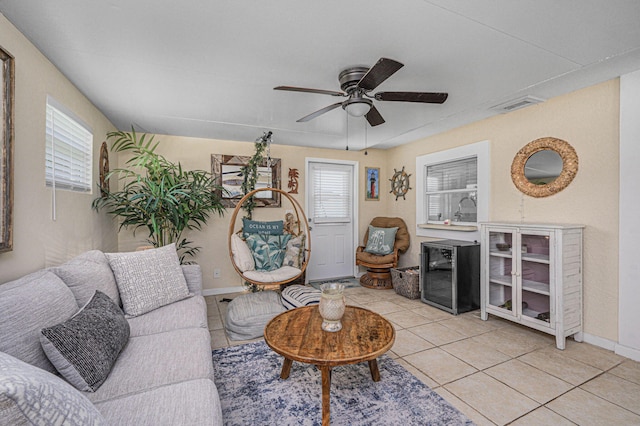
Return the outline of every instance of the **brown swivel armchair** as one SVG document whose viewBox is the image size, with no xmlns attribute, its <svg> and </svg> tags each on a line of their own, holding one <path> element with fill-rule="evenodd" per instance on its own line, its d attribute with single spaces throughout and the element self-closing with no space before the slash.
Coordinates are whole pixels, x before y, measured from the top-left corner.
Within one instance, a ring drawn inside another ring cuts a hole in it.
<svg viewBox="0 0 640 426">
<path fill-rule="evenodd" d="M 399 254 L 407 250 L 410 244 L 410 236 L 405 223 L 403 219 L 399 218 L 383 217 L 376 217 L 371 221 L 370 225 L 375 227 L 384 228 L 398 227 L 395 239 L 394 248 L 392 253 L 385 255 L 379 255 L 366 252 L 364 250 L 367 244 L 369 236 L 369 231 L 368 227 L 364 237 L 364 244 L 358 247 L 356 253 L 356 265 L 367 267 L 367 273 L 361 276 L 360 281 L 361 285 L 369 288 L 382 289 L 391 289 L 392 287 L 390 268 L 394 268 L 398 266 Z"/>
</svg>

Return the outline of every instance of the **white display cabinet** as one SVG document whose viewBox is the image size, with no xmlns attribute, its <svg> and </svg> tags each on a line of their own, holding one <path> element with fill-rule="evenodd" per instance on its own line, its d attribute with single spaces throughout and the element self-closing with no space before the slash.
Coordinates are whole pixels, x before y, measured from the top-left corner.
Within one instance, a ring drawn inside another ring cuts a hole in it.
<svg viewBox="0 0 640 426">
<path fill-rule="evenodd" d="M 481 223 L 481 318 L 487 321 L 489 313 L 556 336 L 556 347 L 564 350 L 566 337 L 573 335 L 576 341 L 582 341 L 582 279 L 583 225 L 491 223 Z"/>
</svg>

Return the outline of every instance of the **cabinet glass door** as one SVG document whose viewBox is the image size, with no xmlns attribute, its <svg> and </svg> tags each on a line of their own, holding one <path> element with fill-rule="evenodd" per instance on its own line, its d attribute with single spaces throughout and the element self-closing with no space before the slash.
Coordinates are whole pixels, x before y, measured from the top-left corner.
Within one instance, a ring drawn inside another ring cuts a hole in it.
<svg viewBox="0 0 640 426">
<path fill-rule="evenodd" d="M 552 316 L 550 311 L 553 304 L 550 303 L 550 279 L 551 275 L 550 266 L 550 237 L 548 233 L 535 234 L 531 233 L 522 233 L 520 238 L 521 242 L 521 264 L 522 314 L 523 318 L 532 319 L 549 324 Z"/>
<path fill-rule="evenodd" d="M 516 317 L 517 313 L 513 308 L 515 302 L 516 304 L 517 294 L 515 290 L 516 281 L 515 278 L 516 264 L 514 263 L 513 248 L 515 244 L 515 233 L 508 231 L 489 230 L 489 251 L 488 268 L 489 272 L 487 301 L 490 306 L 508 311 Z"/>
</svg>

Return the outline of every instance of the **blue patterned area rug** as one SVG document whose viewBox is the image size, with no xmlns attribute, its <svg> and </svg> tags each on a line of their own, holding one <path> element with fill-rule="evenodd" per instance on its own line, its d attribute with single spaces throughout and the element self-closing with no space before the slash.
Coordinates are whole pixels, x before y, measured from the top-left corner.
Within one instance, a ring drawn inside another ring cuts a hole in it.
<svg viewBox="0 0 640 426">
<path fill-rule="evenodd" d="M 343 278 L 339 279 L 321 281 L 309 282 L 309 285 L 317 289 L 320 289 L 320 285 L 326 283 L 343 283 L 345 288 L 361 287 L 358 278 Z"/>
<path fill-rule="evenodd" d="M 254 343 L 214 350 L 213 357 L 215 380 L 220 395 L 224 424 L 229 426 L 286 425 L 321 425 L 321 373 L 315 366 L 294 361 L 289 378 L 285 380 L 279 378 L 283 358 L 272 351 L 263 341 Z M 381 378 L 380 382 L 373 382 L 367 363 L 335 367 L 332 372 L 331 395 L 331 424 L 355 426 L 376 425 L 448 425 L 474 425 L 470 420 L 400 365 L 384 354 L 378 360 Z"/>
</svg>

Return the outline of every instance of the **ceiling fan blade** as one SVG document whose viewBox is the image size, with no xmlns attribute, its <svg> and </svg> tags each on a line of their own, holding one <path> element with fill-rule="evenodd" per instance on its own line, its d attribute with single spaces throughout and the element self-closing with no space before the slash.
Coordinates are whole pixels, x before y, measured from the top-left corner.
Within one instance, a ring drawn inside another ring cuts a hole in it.
<svg viewBox="0 0 640 426">
<path fill-rule="evenodd" d="M 278 90 L 291 91 L 311 93 L 322 94 L 334 96 L 348 96 L 346 93 L 334 91 L 319 89 L 303 88 L 299 87 L 285 86 L 278 86 L 273 89 Z"/>
<path fill-rule="evenodd" d="M 424 92 L 379 92 L 374 95 L 375 99 L 381 101 L 417 102 L 420 103 L 429 103 L 442 104 L 448 99 L 448 93 Z"/>
<path fill-rule="evenodd" d="M 323 108 L 308 115 L 297 120 L 297 122 L 306 122 L 311 120 L 317 117 L 338 107 L 342 105 L 342 104 L 343 103 L 340 102 L 333 104 Z"/>
<path fill-rule="evenodd" d="M 385 121 L 375 106 L 372 106 L 368 113 L 365 116 L 370 125 L 373 127 L 384 123 Z"/>
<path fill-rule="evenodd" d="M 380 58 L 376 64 L 372 67 L 369 70 L 362 78 L 359 82 L 357 86 L 367 91 L 373 90 L 374 89 L 397 71 L 404 66 L 403 64 L 394 60 L 386 58 Z"/>
</svg>

